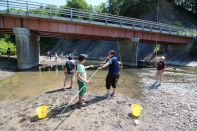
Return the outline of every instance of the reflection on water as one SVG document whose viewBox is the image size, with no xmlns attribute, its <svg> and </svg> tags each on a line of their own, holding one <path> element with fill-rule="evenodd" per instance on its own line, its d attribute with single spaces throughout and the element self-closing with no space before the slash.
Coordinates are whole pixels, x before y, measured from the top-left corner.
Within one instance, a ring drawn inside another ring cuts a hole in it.
<svg viewBox="0 0 197 131">
<path fill-rule="evenodd" d="M 0 100 L 21 99 L 25 97 L 28 97 L 40 94 L 48 91 L 52 89 L 61 88 L 62 88 L 64 78 L 63 67 L 59 66 L 60 67 L 47 67 L 44 69 L 37 69 L 20 72 L 16 72 L 15 75 L 12 76 L 4 80 L 0 81 Z M 122 77 L 119 79 L 117 93 L 119 93 L 127 96 L 136 97 L 140 96 L 140 90 L 136 87 L 137 81 L 137 76 L 135 75 L 136 71 L 135 69 L 126 69 L 121 73 Z M 88 86 L 88 91 L 91 92 L 103 95 L 105 92 L 105 78 L 107 74 L 107 70 L 101 70 L 103 71 L 98 71 L 94 78 L 91 81 Z M 90 77 L 92 73 L 96 70 L 88 70 L 87 73 L 89 77 Z M 74 88 L 75 86 L 76 89 L 77 85 L 75 81 Z"/>
</svg>

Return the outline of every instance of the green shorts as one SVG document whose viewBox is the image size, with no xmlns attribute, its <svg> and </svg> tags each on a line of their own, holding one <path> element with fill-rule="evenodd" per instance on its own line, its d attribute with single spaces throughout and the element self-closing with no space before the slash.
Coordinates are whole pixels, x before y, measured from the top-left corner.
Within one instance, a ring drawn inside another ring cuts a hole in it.
<svg viewBox="0 0 197 131">
<path fill-rule="evenodd" d="M 77 80 L 78 85 L 79 89 L 80 90 L 82 91 L 79 92 L 79 96 L 84 96 L 84 94 L 85 94 L 87 89 L 87 85 L 83 82 L 82 82 L 79 80 Z M 82 90 L 80 89 L 83 88 Z"/>
</svg>

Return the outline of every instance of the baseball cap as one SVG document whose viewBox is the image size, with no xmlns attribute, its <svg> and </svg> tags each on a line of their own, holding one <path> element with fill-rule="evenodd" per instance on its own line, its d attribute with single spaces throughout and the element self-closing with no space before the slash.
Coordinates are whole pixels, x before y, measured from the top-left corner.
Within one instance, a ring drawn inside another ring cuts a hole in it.
<svg viewBox="0 0 197 131">
<path fill-rule="evenodd" d="M 80 54 L 78 58 L 79 61 L 81 61 L 87 58 L 88 56 L 84 54 Z"/>
<path fill-rule="evenodd" d="M 68 58 L 71 59 L 73 59 L 73 55 L 71 54 L 69 54 Z"/>
</svg>

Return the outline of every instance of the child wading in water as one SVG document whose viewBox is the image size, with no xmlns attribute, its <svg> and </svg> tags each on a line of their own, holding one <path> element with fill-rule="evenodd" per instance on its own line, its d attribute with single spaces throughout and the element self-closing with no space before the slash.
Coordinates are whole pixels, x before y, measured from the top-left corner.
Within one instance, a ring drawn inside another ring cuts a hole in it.
<svg viewBox="0 0 197 131">
<path fill-rule="evenodd" d="M 77 64 L 77 81 L 79 89 L 80 90 L 81 90 L 79 93 L 79 99 L 78 103 L 80 106 L 84 106 L 87 104 L 83 102 L 82 102 L 84 94 L 85 94 L 87 89 L 87 85 L 89 82 L 89 80 L 87 80 L 87 76 L 85 68 L 86 69 L 95 67 L 92 65 L 88 66 L 84 66 L 85 61 L 86 63 L 86 58 L 87 56 L 83 54 L 80 54 L 78 58 L 79 62 L 79 64 Z"/>
</svg>

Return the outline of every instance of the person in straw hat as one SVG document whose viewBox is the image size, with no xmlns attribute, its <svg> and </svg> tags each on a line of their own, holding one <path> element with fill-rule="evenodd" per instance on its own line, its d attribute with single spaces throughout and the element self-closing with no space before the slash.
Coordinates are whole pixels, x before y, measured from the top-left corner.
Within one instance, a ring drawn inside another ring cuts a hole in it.
<svg viewBox="0 0 197 131">
<path fill-rule="evenodd" d="M 165 58 L 163 55 L 160 59 L 160 60 L 157 64 L 157 68 L 156 66 L 157 69 L 155 77 L 157 81 L 155 82 L 158 82 L 160 85 L 163 78 L 163 74 L 165 70 L 166 67 Z"/>
</svg>

